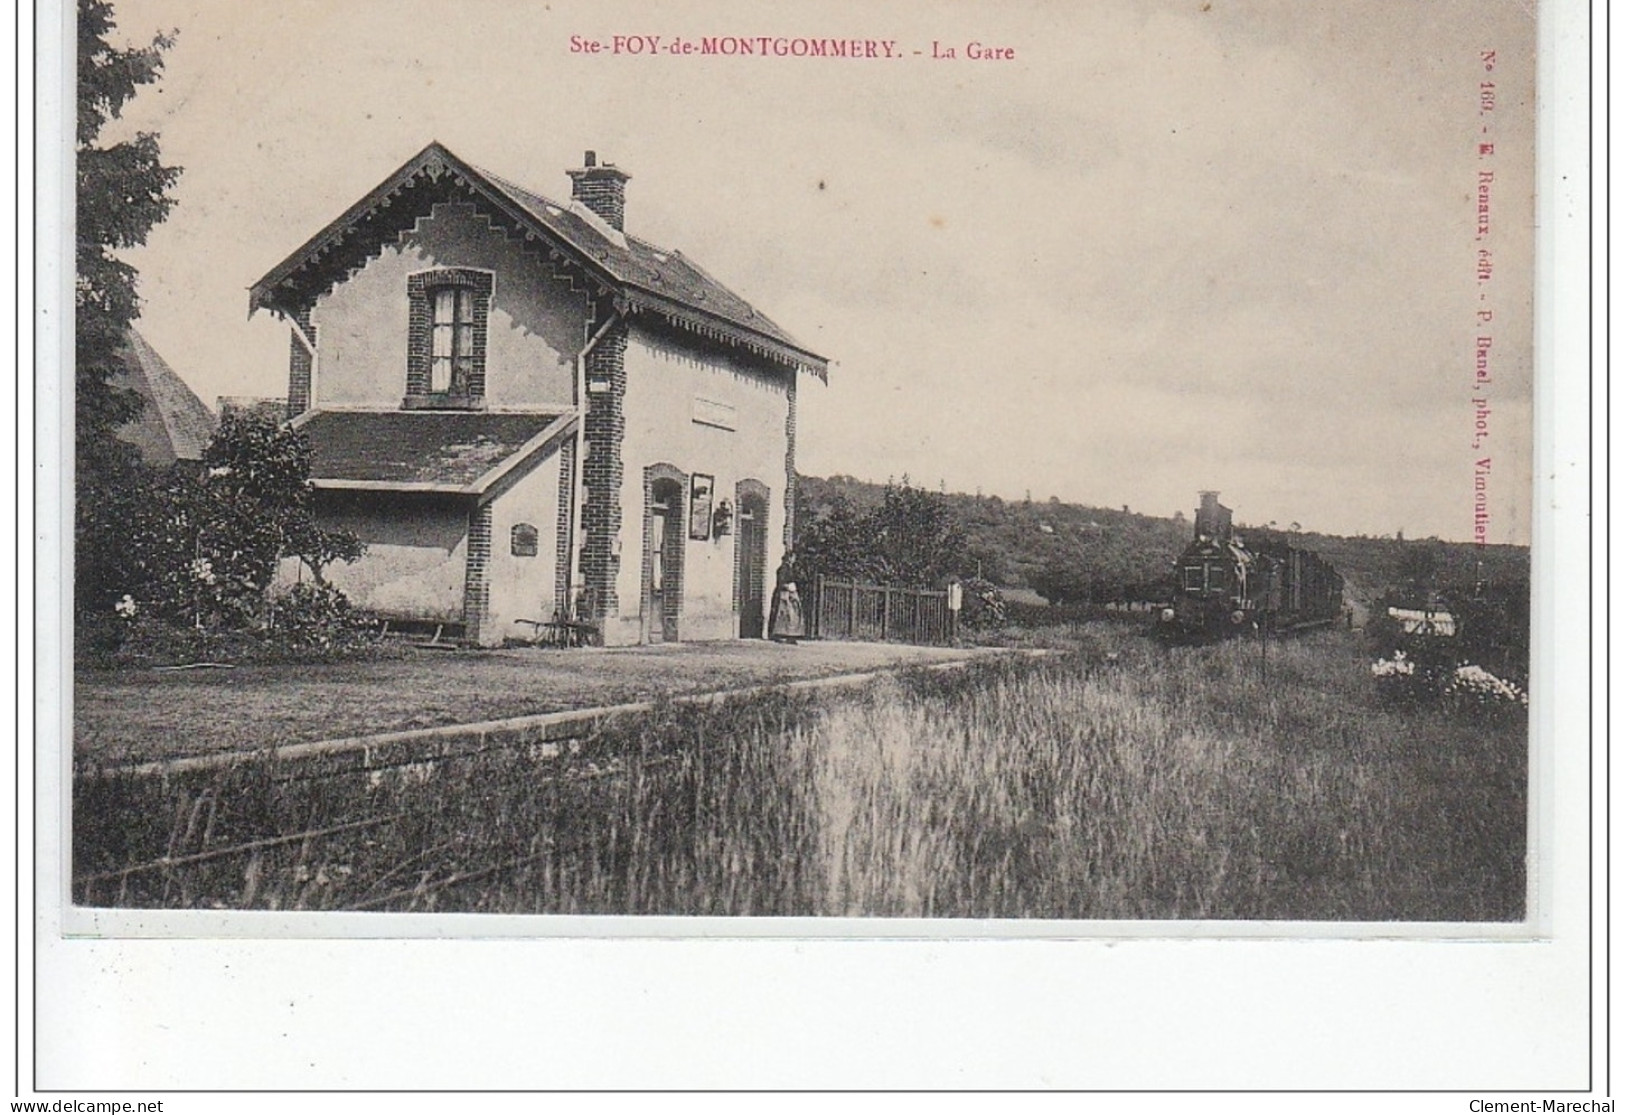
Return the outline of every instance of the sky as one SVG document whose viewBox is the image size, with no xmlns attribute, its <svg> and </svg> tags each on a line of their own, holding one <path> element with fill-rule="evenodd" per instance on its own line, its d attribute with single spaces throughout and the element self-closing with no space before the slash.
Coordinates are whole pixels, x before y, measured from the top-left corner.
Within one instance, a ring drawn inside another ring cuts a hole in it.
<svg viewBox="0 0 1625 1115">
<path fill-rule="evenodd" d="M 119 127 L 159 131 L 166 160 L 184 168 L 173 214 L 130 259 L 142 270 L 143 333 L 200 396 L 286 394 L 288 326 L 267 314 L 247 316 L 249 286 L 434 138 L 471 162 L 558 199 L 586 148 L 628 170 L 627 231 L 690 257 L 832 363 L 828 386 L 806 379 L 799 394 L 797 465 L 807 474 L 902 478 L 934 488 L 1190 514 L 1198 489 L 1219 489 L 1240 520 L 1341 533 L 1473 539 L 1477 462 L 1491 460 L 1485 487 L 1488 542 L 1529 542 L 1534 22 L 1513 0 L 1443 0 L 1434 4 L 1112 0 L 1078 4 L 958 0 L 894 10 L 850 3 L 541 3 L 512 0 L 288 0 L 273 6 L 198 0 L 118 0 L 119 37 L 178 31 L 161 83 L 139 93 Z M 900 58 L 870 60 L 571 53 L 571 36 L 611 43 L 614 35 L 840 37 L 894 41 Z M 1494 170 L 1490 232 L 1477 240 L 1478 172 Z M 1492 329 L 1491 382 L 1475 390 L 1474 338 Z M 969 42 L 1013 49 L 1013 59 L 964 58 Z M 1474 446 L 1476 406 L 1488 405 L 1487 436 Z M 1492 279 L 1478 282 L 1478 249 L 1492 251 Z M 1496 84 L 1494 111 L 1481 112 L 1482 81 Z"/>
</svg>

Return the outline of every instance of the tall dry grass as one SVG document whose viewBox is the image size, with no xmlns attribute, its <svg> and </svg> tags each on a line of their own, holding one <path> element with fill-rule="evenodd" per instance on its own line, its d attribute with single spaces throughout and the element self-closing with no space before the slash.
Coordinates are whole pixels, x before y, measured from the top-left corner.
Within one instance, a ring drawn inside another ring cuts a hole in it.
<svg viewBox="0 0 1625 1115">
<path fill-rule="evenodd" d="M 1266 681 L 1252 643 L 1162 652 L 1142 647 L 1103 669 L 1068 663 L 993 672 L 924 701 L 904 691 L 835 710 L 797 735 L 792 746 L 812 768 L 824 816 L 821 844 L 828 882 L 822 912 L 851 914 L 1124 918 L 1507 919 L 1522 916 L 1525 763 L 1522 725 L 1504 720 L 1454 721 L 1436 710 L 1405 714 L 1376 705 L 1362 662 L 1337 635 L 1274 646 Z"/>
<path fill-rule="evenodd" d="M 376 818 L 374 825 L 168 870 L 81 883 L 80 901 L 134 904 L 472 910 L 561 913 L 974 917 L 1505 920 L 1523 915 L 1526 739 L 1523 721 L 1381 705 L 1360 652 L 1341 632 L 1271 645 L 1266 678 L 1254 643 L 1168 650 L 1106 627 L 1084 630 L 1073 654 L 900 675 L 853 694 L 815 698 L 770 694 L 707 709 L 673 706 L 616 726 L 577 758 L 539 760 L 516 754 L 362 782 L 282 782 L 252 765 L 193 788 L 170 786 L 160 809 L 153 788 L 106 781 L 82 785 L 75 876 L 105 875 L 144 856 L 187 854 L 211 823 L 213 845 Z M 146 837 L 106 840 L 107 820 L 144 809 Z"/>
</svg>

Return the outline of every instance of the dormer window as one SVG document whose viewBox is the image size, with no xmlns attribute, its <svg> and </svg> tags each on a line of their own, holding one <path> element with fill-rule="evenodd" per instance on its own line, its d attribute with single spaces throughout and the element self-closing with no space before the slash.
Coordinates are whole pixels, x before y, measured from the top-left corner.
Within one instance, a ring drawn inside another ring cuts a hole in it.
<svg viewBox="0 0 1625 1115">
<path fill-rule="evenodd" d="M 478 409 L 484 407 L 486 332 L 493 281 L 491 272 L 462 268 L 418 272 L 408 278 L 409 322 L 407 388 L 403 406 L 410 409 Z"/>
</svg>

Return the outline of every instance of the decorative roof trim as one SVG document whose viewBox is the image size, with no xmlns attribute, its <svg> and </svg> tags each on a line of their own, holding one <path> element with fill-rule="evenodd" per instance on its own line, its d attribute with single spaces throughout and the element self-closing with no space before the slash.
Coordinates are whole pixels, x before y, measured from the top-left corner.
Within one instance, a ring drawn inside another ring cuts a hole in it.
<svg viewBox="0 0 1625 1115">
<path fill-rule="evenodd" d="M 296 275 L 341 246 L 357 223 L 392 205 L 397 195 L 423 178 L 436 182 L 450 174 L 456 185 L 478 195 L 526 234 L 524 240 L 545 242 L 548 260 L 556 265 L 563 257 L 587 271 L 600 291 L 615 283 L 612 275 L 600 264 L 548 229 L 489 178 L 434 141 L 250 287 L 250 316 L 262 308 L 286 314 L 295 308 L 282 302 L 282 292 L 295 286 Z"/>
<path fill-rule="evenodd" d="M 712 340 L 726 341 L 794 370 L 814 375 L 827 383 L 828 360 L 776 341 L 688 305 L 639 288 L 627 286 L 624 297 L 625 309 L 635 313 L 643 311 L 656 313 L 677 327 Z"/>
<path fill-rule="evenodd" d="M 264 276 L 250 288 L 250 316 L 261 308 L 285 314 L 298 308 L 283 301 L 284 292 L 295 288 L 297 275 L 343 245 L 356 224 L 392 204 L 396 196 L 423 177 L 435 182 L 450 174 L 456 185 L 477 195 L 524 233 L 525 242 L 541 241 L 546 247 L 546 259 L 555 268 L 564 261 L 584 271 L 598 297 L 614 293 L 619 307 L 656 312 L 676 326 L 705 337 L 734 344 L 787 367 L 812 374 L 827 382 L 828 359 L 782 342 L 694 306 L 623 281 L 576 244 L 552 231 L 506 190 L 504 181 L 464 162 L 435 140 Z M 685 257 L 687 264 L 703 274 L 703 270 Z"/>
</svg>

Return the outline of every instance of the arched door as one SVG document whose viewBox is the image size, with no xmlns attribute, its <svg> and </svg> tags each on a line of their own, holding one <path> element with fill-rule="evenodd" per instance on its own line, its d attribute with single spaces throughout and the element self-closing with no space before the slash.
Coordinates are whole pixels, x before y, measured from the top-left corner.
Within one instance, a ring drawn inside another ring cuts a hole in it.
<svg viewBox="0 0 1625 1115">
<path fill-rule="evenodd" d="M 767 501 L 764 494 L 741 487 L 737 500 L 738 514 L 737 540 L 738 552 L 736 567 L 737 595 L 740 602 L 739 631 L 740 638 L 761 638 L 765 635 L 767 537 Z"/>
<path fill-rule="evenodd" d="M 678 623 L 682 589 L 683 485 L 668 478 L 653 481 L 650 490 L 650 506 L 646 542 L 646 556 L 649 570 L 648 591 L 644 613 L 647 618 L 647 637 L 650 644 L 679 640 Z"/>
</svg>

